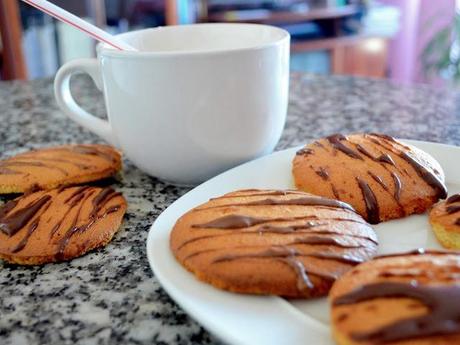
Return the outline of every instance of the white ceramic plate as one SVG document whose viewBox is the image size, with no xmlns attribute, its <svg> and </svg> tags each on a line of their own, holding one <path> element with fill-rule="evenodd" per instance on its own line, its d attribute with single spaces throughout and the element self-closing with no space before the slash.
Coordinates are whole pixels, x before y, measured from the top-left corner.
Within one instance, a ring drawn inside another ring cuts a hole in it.
<svg viewBox="0 0 460 345">
<path fill-rule="evenodd" d="M 222 291 L 197 280 L 175 260 L 169 248 L 169 234 L 177 219 L 190 209 L 215 197 L 234 190 L 245 188 L 269 188 L 280 189 L 293 188 L 293 181 L 291 175 L 291 162 L 298 147 L 274 153 L 247 163 L 221 174 L 202 184 L 183 196 L 166 209 L 157 219 L 150 229 L 147 242 L 147 253 L 150 264 L 156 276 L 166 291 L 183 309 L 212 333 L 229 344 L 303 344 L 328 345 L 334 344 L 329 331 L 329 320 L 328 307 L 326 298 L 311 301 L 295 300 L 287 300 L 277 297 L 243 295 Z M 419 247 L 432 248 L 441 248 L 433 235 L 425 214 L 387 222 L 375 226 L 379 239 L 379 254 L 410 250 Z M 460 177 L 457 169 L 460 158 L 460 148 L 439 144 L 405 140 L 409 143 L 429 153 L 440 162 L 445 172 L 449 194 L 460 191 Z"/>
</svg>

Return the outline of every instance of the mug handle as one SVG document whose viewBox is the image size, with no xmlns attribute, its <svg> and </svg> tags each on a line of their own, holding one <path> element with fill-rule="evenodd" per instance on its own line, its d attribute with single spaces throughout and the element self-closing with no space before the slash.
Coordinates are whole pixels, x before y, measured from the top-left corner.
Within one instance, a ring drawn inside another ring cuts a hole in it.
<svg viewBox="0 0 460 345">
<path fill-rule="evenodd" d="M 99 63 L 97 59 L 79 59 L 68 63 L 60 68 L 56 75 L 54 83 L 54 91 L 56 100 L 58 105 L 65 114 L 77 123 L 93 132 L 111 144 L 117 146 L 117 142 L 113 133 L 112 127 L 108 121 L 98 118 L 81 108 L 75 101 L 71 93 L 70 86 L 70 80 L 73 75 L 85 73 L 90 76 L 98 89 L 102 91 L 103 87 L 102 75 L 100 69 Z"/>
</svg>

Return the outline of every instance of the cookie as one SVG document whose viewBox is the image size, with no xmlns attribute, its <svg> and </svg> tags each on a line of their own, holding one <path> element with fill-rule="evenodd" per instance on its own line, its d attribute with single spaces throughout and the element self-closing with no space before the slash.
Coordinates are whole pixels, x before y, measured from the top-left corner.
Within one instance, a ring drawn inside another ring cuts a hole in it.
<svg viewBox="0 0 460 345">
<path fill-rule="evenodd" d="M 170 246 L 177 260 L 201 280 L 222 289 L 240 293 L 280 295 L 290 297 L 314 297 L 326 295 L 333 282 L 341 275 L 356 265 L 371 258 L 375 254 L 377 247 L 377 237 L 372 228 L 349 205 L 339 201 L 328 199 L 297 191 L 267 190 L 256 190 L 252 189 L 233 192 L 211 200 L 185 214 L 176 223 L 170 236 Z"/>
<path fill-rule="evenodd" d="M 455 194 L 448 198 L 448 199 L 437 204 L 432 208 L 429 215 L 429 219 L 433 230 L 438 240 L 444 247 L 452 249 L 460 249 L 460 194 Z"/>
<path fill-rule="evenodd" d="M 41 149 L 27 152 L 0 161 L 0 194 L 15 193 L 21 193 L 31 190 L 52 189 L 58 187 L 79 184 L 98 180 L 112 176 L 118 172 L 121 168 L 121 156 L 119 152 L 111 146 L 101 145 L 65 145 L 61 146 Z"/>
<path fill-rule="evenodd" d="M 370 133 L 368 134 L 354 134 L 347 136 L 336 134 L 316 141 L 297 152 L 293 162 L 293 175 L 297 188 L 310 193 L 343 201 L 350 204 L 369 222 L 373 224 L 392 219 L 399 218 L 412 214 L 425 212 L 428 208 L 440 199 L 444 199 L 448 195 L 444 182 L 444 173 L 438 162 L 426 153 L 414 147 L 402 143 L 389 136 L 381 134 Z"/>
<path fill-rule="evenodd" d="M 395 345 L 443 345 L 460 344 L 460 252 L 447 252 L 418 250 L 410 253 L 386 256 L 361 264 L 341 277 L 334 285 L 329 295 L 333 335 L 338 345 L 374 345 L 378 344 Z"/>
<path fill-rule="evenodd" d="M 45 263 L 69 260 L 82 255 L 93 249 L 104 246 L 110 241 L 120 225 L 127 206 L 126 202 L 122 195 L 111 188 L 104 188 L 85 186 L 54 189 L 27 194 L 6 203 L 0 209 L 0 258 L 13 263 L 27 265 L 36 265 Z"/>
</svg>

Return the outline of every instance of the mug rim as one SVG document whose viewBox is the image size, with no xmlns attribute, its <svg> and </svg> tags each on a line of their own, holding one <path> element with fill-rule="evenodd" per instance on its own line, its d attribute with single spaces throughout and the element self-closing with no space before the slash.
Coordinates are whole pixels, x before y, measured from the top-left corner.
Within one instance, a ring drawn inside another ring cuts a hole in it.
<svg viewBox="0 0 460 345">
<path fill-rule="evenodd" d="M 197 50 L 183 51 L 179 50 L 175 51 L 138 51 L 118 50 L 111 47 L 104 43 L 98 43 L 96 49 L 97 53 L 106 56 L 118 58 L 141 58 L 164 57 L 197 56 L 207 56 L 243 52 L 255 51 L 281 45 L 286 41 L 290 41 L 290 36 L 289 32 L 282 28 L 270 25 L 249 23 L 196 23 L 194 24 L 163 26 L 130 31 L 116 35 L 116 37 L 122 38 L 125 36 L 133 34 L 137 34 L 148 31 L 159 30 L 166 30 L 181 27 L 181 28 L 201 26 L 228 26 L 253 27 L 264 27 L 279 33 L 280 37 L 271 41 L 247 47 L 237 48 L 226 48 L 203 50 Z"/>
</svg>

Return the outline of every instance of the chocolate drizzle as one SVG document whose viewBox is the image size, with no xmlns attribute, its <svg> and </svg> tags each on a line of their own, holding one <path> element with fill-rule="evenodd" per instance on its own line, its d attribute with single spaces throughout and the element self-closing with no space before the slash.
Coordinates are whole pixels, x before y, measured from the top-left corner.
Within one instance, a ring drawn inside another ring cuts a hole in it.
<svg viewBox="0 0 460 345">
<path fill-rule="evenodd" d="M 261 224 L 271 222 L 288 221 L 292 221 L 300 219 L 304 219 L 306 217 L 287 217 L 267 218 L 249 217 L 251 216 L 237 215 L 233 214 L 218 218 L 206 223 L 202 224 L 196 224 L 192 225 L 192 228 L 204 228 L 227 229 L 238 229 L 250 227 Z"/>
<path fill-rule="evenodd" d="M 218 230 L 233 230 L 230 235 L 237 235 L 272 234 L 283 234 L 287 235 L 292 234 L 304 234 L 327 235 L 339 235 L 345 238 L 349 237 L 368 240 L 376 245 L 379 243 L 376 240 L 368 236 L 353 234 L 345 234 L 341 231 L 328 229 L 315 229 L 325 224 L 321 223 L 309 221 L 303 224 L 282 226 L 267 225 L 263 225 L 251 231 L 247 230 L 240 230 L 221 228 Z M 177 248 L 180 249 L 189 244 L 197 241 L 210 239 L 218 237 L 228 236 L 228 234 L 212 234 L 208 235 L 198 236 L 185 241 Z M 357 223 L 361 223 L 357 221 L 349 219 L 333 219 L 339 221 Z M 326 218 L 321 220 L 327 220 Z"/>
<path fill-rule="evenodd" d="M 456 213 L 460 211 L 460 205 L 449 205 L 451 206 L 447 206 L 446 209 L 447 214 L 451 214 Z"/>
<path fill-rule="evenodd" d="M 16 253 L 20 251 L 24 248 L 27 243 L 28 240 L 33 233 L 36 229 L 38 227 L 40 219 L 38 218 L 29 225 L 27 233 L 25 237 L 12 249 L 11 250 L 12 253 Z"/>
<path fill-rule="evenodd" d="M 95 218 L 102 207 L 106 204 L 112 199 L 116 197 L 121 195 L 121 193 L 115 192 L 112 188 L 108 188 L 102 189 L 98 195 L 94 198 L 92 202 L 93 206 L 93 209 L 90 215 L 91 218 Z"/>
<path fill-rule="evenodd" d="M 172 237 L 171 245 L 175 254 L 188 268 L 203 262 L 213 265 L 231 265 L 235 261 L 244 260 L 250 263 L 256 261 L 263 271 L 278 263 L 286 266 L 283 274 L 292 275 L 290 279 L 296 279 L 298 295 L 312 295 L 316 284 L 329 285 L 348 269 L 370 258 L 377 248 L 377 239 L 368 224 L 361 219 L 347 203 L 298 192 L 267 190 L 243 191 L 213 199 L 210 203 L 199 206 L 189 213 L 193 223 L 188 223 L 188 215 L 183 219 L 187 236 Z M 330 260 L 337 263 L 329 263 L 318 265 L 319 259 L 323 263 Z M 292 289 L 287 294 L 295 295 Z M 317 215 L 314 211 L 322 209 Z"/>
<path fill-rule="evenodd" d="M 109 214 L 118 211 L 121 205 L 115 205 L 110 207 L 101 215 L 95 215 L 91 216 L 88 222 L 80 226 L 76 226 L 76 222 L 78 219 L 81 210 L 81 206 L 78 212 L 74 222 L 70 228 L 67 231 L 58 243 L 58 250 L 56 254 L 56 258 L 61 259 L 65 259 L 65 250 L 71 239 L 74 235 L 83 233 L 88 230 L 99 220 L 105 218 Z"/>
<path fill-rule="evenodd" d="M 28 160 L 23 161 L 14 159 L 11 159 L 11 160 L 0 162 L 0 168 L 12 170 L 11 167 L 19 166 L 22 167 L 42 167 L 47 169 L 54 170 L 61 172 L 64 176 L 68 176 L 68 172 L 65 170 L 59 167 L 57 167 L 53 165 L 48 165 L 42 162 L 38 161 L 26 161 Z M 16 172 L 19 173 L 23 173 L 21 172 Z M 36 159 L 39 160 L 39 158 Z"/>
<path fill-rule="evenodd" d="M 352 338 L 357 341 L 367 341 L 376 344 L 381 344 L 416 338 L 447 335 L 460 333 L 460 309 L 455 301 L 460 301 L 460 285 L 438 286 L 428 286 L 413 284 L 386 282 L 384 283 L 376 283 L 363 286 L 345 295 L 337 297 L 332 303 L 336 306 L 353 304 L 378 298 L 408 298 L 417 300 L 429 309 L 429 313 L 424 315 L 404 319 L 396 321 L 386 326 L 367 332 L 356 332 L 351 334 Z"/>
<path fill-rule="evenodd" d="M 259 217 L 255 217 L 240 215 L 232 214 L 230 215 L 223 216 L 213 220 L 206 223 L 198 224 L 193 224 L 191 228 L 214 229 L 225 229 L 229 230 L 234 229 L 239 229 L 246 228 L 261 224 L 273 222 L 281 222 L 302 220 L 309 219 L 318 219 L 318 216 L 309 216 L 287 217 L 277 217 L 273 218 Z M 353 219 L 350 219 L 337 217 L 335 218 L 322 218 L 322 220 L 332 220 L 337 221 L 352 222 L 365 225 L 366 223 Z"/>
<path fill-rule="evenodd" d="M 27 245 L 30 238 L 40 225 L 40 220 L 47 217 L 45 216 L 48 209 L 56 200 L 60 193 L 64 193 L 69 189 L 75 189 L 62 203 L 62 208 L 67 205 L 67 209 L 51 229 L 50 236 L 50 240 L 57 244 L 57 250 L 55 256 L 58 260 L 64 258 L 65 251 L 72 237 L 77 234 L 85 232 L 89 229 L 99 220 L 114 212 L 118 211 L 121 206 L 117 205 L 109 206 L 104 212 L 100 212 L 108 202 L 121 194 L 110 188 L 101 189 L 96 187 L 84 186 L 80 187 L 61 188 L 44 194 L 25 206 L 21 207 L 16 210 L 18 204 L 18 200 L 11 201 L 0 208 L 0 230 L 11 237 L 24 228 L 25 236 L 10 250 L 12 254 L 22 251 Z M 87 216 L 82 215 L 83 208 L 87 200 L 91 200 L 92 208 Z M 63 223 L 72 213 L 72 218 L 68 227 L 63 232 L 59 232 Z M 54 210 L 46 222 L 48 224 L 53 218 Z M 100 189 L 100 192 L 94 196 L 95 192 Z M 80 223 L 85 220 L 84 224 Z"/>
<path fill-rule="evenodd" d="M 460 211 L 460 204 L 456 205 L 452 205 L 452 204 L 460 202 L 460 194 L 455 194 L 451 196 L 446 200 L 446 210 L 447 214 L 452 214 L 456 213 Z M 455 225 L 460 225 L 460 218 L 455 221 Z"/>
<path fill-rule="evenodd" d="M 366 182 L 358 177 L 356 179 L 359 186 L 362 192 L 365 201 L 367 217 L 368 221 L 372 224 L 376 224 L 380 222 L 379 207 L 376 197 L 372 190 Z"/>
<path fill-rule="evenodd" d="M 386 191 L 390 190 L 388 188 L 388 187 L 383 181 L 381 177 L 376 175 L 373 172 L 369 171 L 368 170 L 368 173 L 382 188 Z"/>
<path fill-rule="evenodd" d="M 329 175 L 328 171 L 324 168 L 323 167 L 319 167 L 318 170 L 314 170 L 316 174 L 322 178 L 322 179 L 326 181 L 329 180 Z"/>
<path fill-rule="evenodd" d="M 326 138 L 332 147 L 352 158 L 364 161 L 364 157 L 382 165 L 389 173 L 394 185 L 394 190 L 391 195 L 399 207 L 401 215 L 405 215 L 405 210 L 400 201 L 404 186 L 400 177 L 391 167 L 397 168 L 399 172 L 411 176 L 404 167 L 398 167 L 394 159 L 398 157 L 405 161 L 415 170 L 417 175 L 425 181 L 430 187 L 434 189 L 439 198 L 445 198 L 448 194 L 445 186 L 436 173 L 419 162 L 405 151 L 410 151 L 410 148 L 400 143 L 388 135 L 371 133 L 364 136 L 372 143 L 378 145 L 381 149 L 377 156 L 360 144 L 355 144 L 342 134 L 335 134 Z M 369 222 L 374 223 L 380 221 L 376 210 L 378 210 L 378 204 L 374 194 L 370 186 L 365 181 L 361 180 L 358 184 L 363 193 Z M 369 175 L 385 190 L 390 193 L 387 183 L 380 177 L 369 171 Z M 334 186 L 332 186 L 334 197 L 338 197 Z M 351 143 L 346 146 L 345 142 Z M 321 174 L 315 171 L 320 177 Z M 373 218 L 369 218 L 372 214 Z"/>
<path fill-rule="evenodd" d="M 394 194 L 394 198 L 396 201 L 400 201 L 401 190 L 402 188 L 402 183 L 400 179 L 396 173 L 392 172 L 391 171 L 391 175 L 393 179 L 395 187 Z"/>
<path fill-rule="evenodd" d="M 444 199 L 447 197 L 447 189 L 443 182 L 432 172 L 426 168 L 413 158 L 405 152 L 401 152 L 399 156 L 411 165 L 419 176 L 429 185 L 435 190 L 439 198 Z"/>
<path fill-rule="evenodd" d="M 389 154 L 383 154 L 376 158 L 375 159 L 376 161 L 389 164 L 395 166 L 395 163 Z"/>
<path fill-rule="evenodd" d="M 79 204 L 85 196 L 85 191 L 86 191 L 92 187 L 89 186 L 84 186 L 77 188 L 68 198 L 64 200 L 64 204 L 68 204 L 70 202 L 69 208 L 66 211 L 63 216 L 53 227 L 50 233 L 50 239 L 52 239 L 55 234 L 60 228 L 62 224 L 69 214 L 75 207 L 79 205 Z M 62 188 L 61 192 L 64 190 Z"/>
<path fill-rule="evenodd" d="M 446 207 L 445 208 L 447 215 L 451 215 L 460 212 L 460 204 L 455 204 L 460 202 L 460 194 L 455 194 L 447 198 L 447 199 L 445 203 Z M 453 223 L 454 225 L 459 226 L 460 226 L 460 218 L 457 218 Z"/>
<path fill-rule="evenodd" d="M 86 200 L 90 198 L 94 192 L 93 188 L 88 189 L 81 186 L 77 191 L 72 194 L 67 200 L 71 201 L 73 197 L 74 199 L 69 209 L 69 210 L 79 204 L 80 206 L 71 224 L 58 243 L 58 250 L 56 256 L 59 259 L 64 259 L 65 250 L 72 237 L 79 233 L 81 234 L 89 229 L 99 220 L 105 217 L 109 214 L 117 211 L 120 207 L 120 205 L 115 205 L 110 207 L 101 215 L 98 214 L 103 207 L 111 200 L 116 197 L 121 195 L 121 193 L 117 193 L 110 187 L 102 189 L 92 200 L 92 205 L 93 207 L 90 213 L 88 222 L 77 227 L 82 208 Z M 57 232 L 61 223 L 59 223 L 57 229 L 53 229 L 52 236 Z"/>
<path fill-rule="evenodd" d="M 357 143 L 356 147 L 358 151 L 366 156 L 372 160 L 376 162 L 384 163 L 389 164 L 393 166 L 396 166 L 395 163 L 389 154 L 385 153 L 382 153 L 380 156 L 376 157 L 375 157 L 361 145 Z"/>
<path fill-rule="evenodd" d="M 450 204 L 458 202 L 460 202 L 460 194 L 455 194 L 451 196 L 446 200 L 446 204 Z"/>
<path fill-rule="evenodd" d="M 323 224 L 316 222 L 308 221 L 304 223 L 296 225 L 285 226 L 263 225 L 255 230 L 260 233 L 291 233 L 298 232 L 298 230 L 302 230 L 311 229 L 311 228 L 319 226 Z"/>
<path fill-rule="evenodd" d="M 391 173 L 392 178 L 393 178 L 394 187 L 394 192 L 392 193 L 389 188 L 382 179 L 381 177 L 376 175 L 370 171 L 368 171 L 369 176 L 381 186 L 386 192 L 390 194 L 395 201 L 399 208 L 401 216 L 405 216 L 405 212 L 404 208 L 400 202 L 400 196 L 402 188 L 402 184 L 400 179 L 399 178 L 396 173 L 392 172 Z"/>
<path fill-rule="evenodd" d="M 29 175 L 29 173 L 16 170 L 15 167 L 38 167 L 57 171 L 66 176 L 70 175 L 66 169 L 56 165 L 56 163 L 61 163 L 74 166 L 80 169 L 85 170 L 96 167 L 91 165 L 86 162 L 76 161 L 68 159 L 56 157 L 51 157 L 42 153 L 55 151 L 57 153 L 64 151 L 65 152 L 75 152 L 80 159 L 86 158 L 83 155 L 97 156 L 111 163 L 111 164 L 117 161 L 116 157 L 95 146 L 85 145 L 77 145 L 73 146 L 66 146 L 50 149 L 45 149 L 23 153 L 0 162 L 0 175 Z"/>
<path fill-rule="evenodd" d="M 0 207 L 0 220 L 4 218 L 11 210 L 15 208 L 18 202 L 17 200 L 11 200 L 9 201 Z"/>
<path fill-rule="evenodd" d="M 296 153 L 296 155 L 305 155 L 305 156 L 313 153 L 313 150 L 309 148 L 303 148 L 299 150 Z"/>
<path fill-rule="evenodd" d="M 256 196 L 281 196 L 294 195 L 298 194 L 302 195 L 303 193 L 296 190 L 281 190 L 265 191 L 257 189 L 246 189 L 248 190 L 243 190 L 239 192 L 244 192 L 246 193 L 236 194 L 228 194 L 221 196 L 217 198 L 211 198 L 210 200 L 224 199 L 231 198 L 253 197 Z M 251 193 L 252 194 L 247 194 L 247 193 Z"/>
<path fill-rule="evenodd" d="M 249 202 L 238 204 L 244 206 L 253 206 L 264 205 L 268 206 L 273 205 L 288 205 L 311 206 L 321 206 L 335 208 L 339 208 L 350 211 L 355 212 L 355 211 L 349 204 L 336 200 L 319 197 L 309 196 L 305 197 L 296 198 L 288 199 L 274 199 L 270 198 L 266 199 Z"/>
<path fill-rule="evenodd" d="M 303 193 L 280 193 L 276 191 L 257 191 L 242 191 L 245 198 L 271 194 L 270 197 L 257 200 L 252 199 L 237 200 L 242 195 L 237 193 L 223 196 L 212 200 L 235 198 L 228 203 L 216 206 L 211 203 L 195 208 L 192 213 L 203 212 L 220 207 L 228 207 L 217 218 L 197 224 L 190 224 L 189 236 L 172 245 L 183 262 L 191 259 L 191 265 L 197 260 L 210 258 L 212 265 L 239 260 L 270 260 L 280 262 L 290 267 L 297 277 L 297 284 L 299 291 L 314 288 L 314 276 L 332 283 L 349 266 L 354 266 L 369 258 L 376 249 L 378 241 L 367 223 L 362 221 L 348 205 L 339 201 L 313 196 Z M 252 214 L 257 214 L 253 206 L 272 206 L 285 210 L 290 210 L 287 215 L 282 214 L 276 216 L 277 208 L 272 209 L 273 217 L 238 214 L 228 214 L 232 206 L 239 206 L 238 212 L 250 210 Z M 303 215 L 303 208 L 284 207 L 291 205 L 334 208 L 334 217 L 319 217 L 315 214 Z M 337 261 L 342 264 L 336 269 L 323 269 L 312 264 L 308 260 L 316 259 Z M 233 241 L 224 238 L 230 236 L 252 236 L 253 241 L 249 238 L 240 241 L 238 237 Z M 224 247 L 215 247 L 213 238 L 223 238 Z M 358 224 L 355 228 L 338 224 L 338 222 L 349 222 Z"/>
<path fill-rule="evenodd" d="M 86 155 L 91 155 L 96 156 L 105 160 L 111 163 L 113 163 L 117 161 L 117 159 L 112 155 L 102 150 L 101 150 L 95 146 L 77 145 L 75 146 L 69 148 L 69 149 L 74 152 Z"/>
<path fill-rule="evenodd" d="M 14 235 L 30 221 L 36 214 L 51 198 L 49 195 L 44 195 L 25 206 L 14 212 L 10 214 L 4 214 L 1 210 L 0 215 L 3 215 L 0 219 L 0 230 L 10 237 Z"/>
<path fill-rule="evenodd" d="M 356 211 L 348 204 L 337 200 L 331 199 L 315 196 L 306 196 L 304 197 L 295 198 L 289 199 L 280 199 L 270 198 L 253 201 L 231 204 L 223 204 L 199 209 L 207 209 L 234 206 L 277 206 L 283 205 L 310 206 L 325 207 L 334 208 L 338 208 L 354 212 Z"/>
<path fill-rule="evenodd" d="M 326 138 L 333 147 L 347 155 L 352 158 L 362 160 L 364 159 L 357 152 L 343 144 L 342 141 L 348 141 L 347 137 L 341 134 L 336 134 L 329 136 Z"/>
<path fill-rule="evenodd" d="M 283 246 L 274 246 L 267 249 L 257 252 L 249 254 L 229 254 L 220 256 L 213 260 L 213 264 L 244 259 L 270 258 L 286 264 L 292 268 L 296 274 L 297 278 L 297 288 L 300 290 L 313 289 L 314 285 L 309 276 L 310 275 L 318 276 L 327 280 L 333 281 L 338 278 L 336 274 L 328 272 L 322 272 L 306 268 L 304 264 L 298 257 L 311 257 L 346 260 L 345 256 L 331 254 L 329 255 L 322 253 L 312 253 L 304 254 L 300 252 L 295 248 Z M 350 260 L 353 265 L 357 263 L 351 259 Z"/>
</svg>

